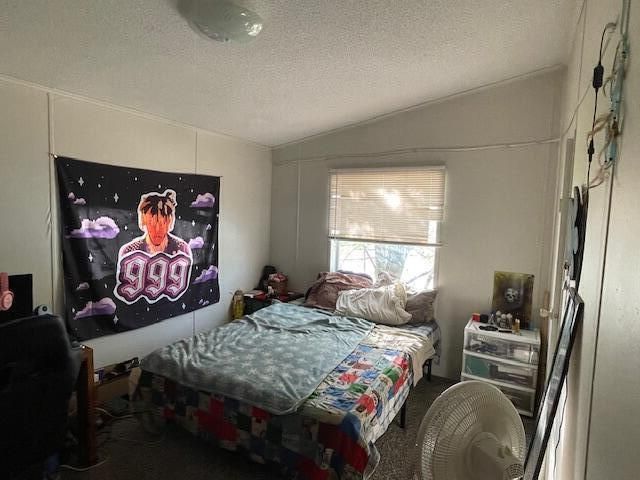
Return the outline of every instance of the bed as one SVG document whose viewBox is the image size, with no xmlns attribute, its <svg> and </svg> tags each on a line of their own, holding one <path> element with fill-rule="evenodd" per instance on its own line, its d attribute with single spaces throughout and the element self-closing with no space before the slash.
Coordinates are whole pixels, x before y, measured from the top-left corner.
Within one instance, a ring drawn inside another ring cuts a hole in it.
<svg viewBox="0 0 640 480">
<path fill-rule="evenodd" d="M 143 360 L 139 389 L 141 397 L 157 420 L 174 423 L 221 448 L 246 454 L 254 461 L 273 466 L 284 478 L 323 479 L 365 479 L 371 476 L 380 459 L 375 443 L 403 407 L 411 389 L 438 358 L 440 331 L 436 322 L 398 327 L 379 326 L 358 318 L 336 316 L 331 313 L 289 304 L 276 304 L 241 319 L 155 351 Z"/>
</svg>

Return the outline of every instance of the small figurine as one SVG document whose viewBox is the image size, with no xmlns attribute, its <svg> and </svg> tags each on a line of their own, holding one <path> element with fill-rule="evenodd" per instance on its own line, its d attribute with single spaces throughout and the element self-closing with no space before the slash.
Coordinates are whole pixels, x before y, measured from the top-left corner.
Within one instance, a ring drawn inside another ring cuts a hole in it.
<svg viewBox="0 0 640 480">
<path fill-rule="evenodd" d="M 243 317 L 244 311 L 244 295 L 242 290 L 236 290 L 232 298 L 232 320 L 238 319 Z"/>
<path fill-rule="evenodd" d="M 514 322 L 513 331 L 515 333 L 520 333 L 520 319 L 516 318 Z"/>
<path fill-rule="evenodd" d="M 509 316 L 506 314 L 501 314 L 498 321 L 498 327 L 501 329 L 510 330 L 511 326 L 510 327 L 510 322 L 508 318 Z"/>
</svg>

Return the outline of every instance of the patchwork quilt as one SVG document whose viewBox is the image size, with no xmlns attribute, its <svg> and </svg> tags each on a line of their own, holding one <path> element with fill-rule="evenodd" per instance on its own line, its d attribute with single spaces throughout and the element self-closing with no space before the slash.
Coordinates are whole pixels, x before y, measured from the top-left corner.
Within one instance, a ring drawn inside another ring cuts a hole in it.
<svg viewBox="0 0 640 480">
<path fill-rule="evenodd" d="M 153 372 L 143 371 L 139 386 L 143 400 L 152 407 L 155 417 L 161 420 L 176 423 L 196 435 L 228 450 L 243 452 L 256 462 L 274 465 L 286 478 L 317 480 L 342 479 L 366 479 L 371 475 L 380 460 L 374 443 L 385 431 L 407 398 L 414 379 L 413 356 L 418 351 L 433 351 L 431 340 L 426 336 L 408 335 L 400 330 L 394 339 L 393 328 L 376 326 L 324 379 L 297 411 L 284 415 L 275 415 L 264 409 L 231 397 L 192 388 Z"/>
</svg>

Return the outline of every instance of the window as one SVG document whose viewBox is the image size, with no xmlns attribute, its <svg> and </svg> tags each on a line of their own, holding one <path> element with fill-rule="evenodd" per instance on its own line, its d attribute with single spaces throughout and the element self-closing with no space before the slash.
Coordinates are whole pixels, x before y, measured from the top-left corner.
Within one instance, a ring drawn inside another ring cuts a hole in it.
<svg viewBox="0 0 640 480">
<path fill-rule="evenodd" d="M 330 269 L 335 270 L 344 270 L 367 273 L 375 279 L 379 273 L 385 271 L 391 273 L 417 290 L 433 288 L 435 283 L 435 268 L 440 226 L 443 217 L 445 173 L 444 167 L 424 168 L 363 169 L 351 170 L 331 170 L 330 175 L 329 235 L 330 247 Z"/>
</svg>

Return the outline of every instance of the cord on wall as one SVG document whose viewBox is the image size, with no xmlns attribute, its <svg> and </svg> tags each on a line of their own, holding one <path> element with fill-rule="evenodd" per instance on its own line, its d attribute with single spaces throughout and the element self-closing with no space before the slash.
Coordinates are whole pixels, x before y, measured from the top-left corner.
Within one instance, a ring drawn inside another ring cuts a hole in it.
<svg viewBox="0 0 640 480">
<path fill-rule="evenodd" d="M 614 182 L 610 181 L 607 202 L 606 215 L 603 234 L 604 242 L 602 252 L 601 269 L 598 288 L 595 322 L 594 347 L 593 359 L 591 367 L 591 373 L 587 421 L 585 463 L 584 464 L 584 478 L 588 478 L 589 464 L 589 456 L 592 427 L 592 421 L 594 397 L 599 341 L 605 282 L 610 232 Z M 630 7 L 630 0 L 622 0 L 622 13 L 619 21 L 622 39 L 626 42 L 626 38 L 628 34 L 628 27 Z M 615 170 L 615 162 L 612 162 L 611 169 L 611 178 Z"/>
<path fill-rule="evenodd" d="M 629 48 L 628 37 L 629 2 L 623 0 L 623 9 L 621 17 L 618 22 L 608 24 L 604 27 L 601 40 L 598 64 L 594 70 L 593 86 L 596 91 L 592 124 L 592 128 L 588 135 L 589 142 L 587 152 L 589 160 L 587 171 L 587 188 L 593 188 L 603 184 L 609 174 L 608 170 L 612 167 L 618 156 L 618 139 L 621 134 L 622 118 L 621 119 L 623 83 L 626 71 L 626 65 Z M 604 68 L 602 65 L 603 47 L 605 33 L 617 27 L 620 34 L 609 75 L 604 79 Z M 591 167 L 593 156 L 595 152 L 594 139 L 595 135 L 601 131 L 605 133 L 604 143 L 597 156 L 599 167 L 598 172 L 594 178 L 591 177 Z M 607 93 L 607 86 L 609 86 L 609 97 L 610 103 L 608 112 L 597 117 L 598 91 L 601 86 L 605 97 Z"/>
<path fill-rule="evenodd" d="M 418 153 L 431 153 L 462 152 L 503 149 L 522 148 L 530 146 L 554 144 L 559 143 L 560 139 L 558 136 L 553 138 L 523 142 L 478 145 L 466 146 L 436 147 L 412 147 L 376 152 L 352 153 L 312 156 L 288 161 L 275 163 L 274 165 L 283 166 L 306 162 L 322 160 L 326 161 L 331 160 L 353 158 L 379 158 L 396 155 Z"/>
<path fill-rule="evenodd" d="M 589 186 L 590 182 L 590 174 L 593 157 L 595 152 L 594 139 L 595 133 L 600 129 L 596 130 L 596 118 L 598 106 L 598 97 L 600 89 L 603 85 L 604 81 L 604 68 L 602 64 L 603 49 L 605 34 L 611 29 L 616 28 L 616 23 L 612 22 L 605 25 L 605 26 L 602 32 L 599 53 L 599 59 L 597 65 L 594 67 L 592 79 L 592 86 L 595 91 L 594 105 L 591 130 L 588 135 L 588 147 L 587 149 L 588 161 L 586 185 Z"/>
</svg>

